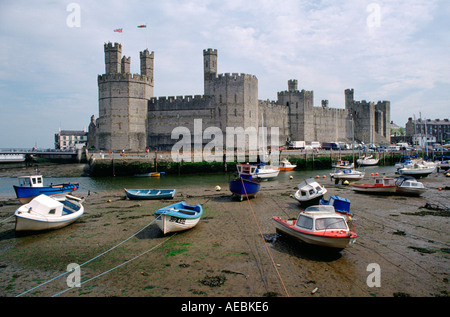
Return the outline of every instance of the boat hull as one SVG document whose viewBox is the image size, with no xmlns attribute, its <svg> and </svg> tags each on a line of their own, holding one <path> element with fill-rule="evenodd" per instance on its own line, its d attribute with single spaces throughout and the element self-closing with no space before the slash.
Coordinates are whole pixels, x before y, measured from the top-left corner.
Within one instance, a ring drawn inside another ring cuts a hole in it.
<svg viewBox="0 0 450 317">
<path fill-rule="evenodd" d="M 177 232 L 187 230 L 192 228 L 197 225 L 200 219 L 200 217 L 195 219 L 189 219 L 177 217 L 169 215 L 162 214 L 156 221 L 156 223 L 163 233 L 166 234 L 172 232 Z"/>
<path fill-rule="evenodd" d="M 71 194 L 71 193 L 79 188 L 79 184 L 75 183 L 64 183 L 50 186 L 42 187 L 35 187 L 13 186 L 16 193 L 17 199 L 23 204 L 30 202 L 34 198 L 42 194 L 49 196 L 63 196 L 67 194 Z"/>
<path fill-rule="evenodd" d="M 382 186 L 363 184 L 355 184 L 351 186 L 353 186 L 353 190 L 357 192 L 369 193 L 380 194 L 392 194 L 396 192 L 398 187 L 397 185 L 387 186 Z"/>
<path fill-rule="evenodd" d="M 294 198 L 298 201 L 301 206 L 306 207 L 319 204 L 320 200 L 323 198 L 324 194 L 319 194 L 316 196 L 309 198 L 301 198 L 299 194 L 299 191 L 298 191 L 294 194 Z"/>
<path fill-rule="evenodd" d="M 273 217 L 272 220 L 274 221 L 276 230 L 279 233 L 287 235 L 307 244 L 329 248 L 337 250 L 341 250 L 345 248 L 354 242 L 356 238 L 356 234 L 351 234 L 339 236 L 331 236 L 327 235 L 313 234 L 306 232 L 294 227 L 293 221 L 289 221 L 283 220 L 278 217 Z"/>
<path fill-rule="evenodd" d="M 435 169 L 435 167 L 431 167 L 429 168 L 416 169 L 412 168 L 402 168 L 398 170 L 398 172 L 400 175 L 404 175 L 416 177 L 425 177 L 432 173 Z"/>
<path fill-rule="evenodd" d="M 417 188 L 405 187 L 399 186 L 396 192 L 399 194 L 410 196 L 419 196 L 423 194 L 426 190 L 425 188 Z"/>
<path fill-rule="evenodd" d="M 260 188 L 260 184 L 259 182 L 239 177 L 229 182 L 229 188 L 232 193 L 240 198 L 241 201 L 245 197 L 253 197 L 259 192 Z"/>
<path fill-rule="evenodd" d="M 156 219 L 156 223 L 161 230 L 164 234 L 172 232 L 177 232 L 187 230 L 197 225 L 202 215 L 203 210 L 201 205 L 194 205 L 196 206 L 187 205 L 184 201 L 159 209 L 154 213 L 159 216 Z"/>
<path fill-rule="evenodd" d="M 125 192 L 128 198 L 134 200 L 148 200 L 169 199 L 173 199 L 174 196 L 176 191 L 175 189 L 167 190 L 153 190 L 143 189 L 129 190 L 125 189 Z"/>
<path fill-rule="evenodd" d="M 16 220 L 15 225 L 15 232 L 30 231 L 37 231 L 52 230 L 61 228 L 67 226 L 71 224 L 81 217 L 84 213 L 84 208 L 81 204 L 78 210 L 69 214 L 58 217 L 56 217 L 49 215 L 44 215 L 36 213 L 24 211 L 23 210 L 24 205 L 17 209 L 14 215 Z"/>
</svg>

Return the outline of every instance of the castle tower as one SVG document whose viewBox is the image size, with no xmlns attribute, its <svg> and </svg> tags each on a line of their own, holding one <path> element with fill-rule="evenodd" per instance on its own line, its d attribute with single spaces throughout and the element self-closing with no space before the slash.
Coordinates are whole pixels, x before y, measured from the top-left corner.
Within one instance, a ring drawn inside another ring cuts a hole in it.
<svg viewBox="0 0 450 317">
<path fill-rule="evenodd" d="M 211 48 L 203 50 L 204 62 L 204 94 L 207 95 L 214 95 L 213 86 L 212 88 L 213 81 L 217 76 L 217 64 L 218 56 L 217 49 L 212 49 Z"/>
<path fill-rule="evenodd" d="M 280 104 L 288 107 L 289 111 L 289 125 L 290 129 L 289 134 L 292 141 L 316 140 L 316 134 L 314 129 L 313 100 L 313 91 L 298 90 L 297 84 L 298 84 L 297 80 L 292 79 L 288 81 L 288 90 L 283 92 L 278 92 L 278 104 Z"/>
<path fill-rule="evenodd" d="M 148 49 L 147 49 L 142 52 L 140 52 L 140 67 L 141 75 L 144 76 L 148 76 L 152 79 L 150 80 L 153 81 L 154 59 L 154 52 L 150 53 L 149 53 Z"/>
<path fill-rule="evenodd" d="M 144 68 L 144 74 L 130 74 L 130 58 L 124 57 L 121 59 L 122 46 L 117 43 L 113 44 L 109 43 L 105 45 L 105 74 L 98 76 L 99 100 L 99 117 L 97 121 L 96 134 L 96 148 L 107 150 L 120 150 L 142 151 L 146 149 L 147 145 L 147 124 L 148 102 L 153 95 L 153 81 L 152 77 L 153 65 L 153 51 L 150 55 L 147 50 L 141 53 L 141 72 Z M 147 74 L 151 73 L 151 77 Z"/>
<path fill-rule="evenodd" d="M 118 43 L 113 44 L 109 42 L 110 43 L 104 44 L 105 60 L 105 74 L 109 74 L 120 73 L 121 71 L 121 61 L 122 49 L 122 45 Z"/>
<path fill-rule="evenodd" d="M 123 56 L 121 62 L 121 73 L 130 73 L 130 57 L 126 58 L 128 57 Z"/>
</svg>

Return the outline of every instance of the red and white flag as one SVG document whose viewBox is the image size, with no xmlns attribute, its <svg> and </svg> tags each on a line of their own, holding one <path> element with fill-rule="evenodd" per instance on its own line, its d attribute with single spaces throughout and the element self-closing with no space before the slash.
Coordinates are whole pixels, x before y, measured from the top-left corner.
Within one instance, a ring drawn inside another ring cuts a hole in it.
<svg viewBox="0 0 450 317">
<path fill-rule="evenodd" d="M 114 32 L 117 32 L 122 33 L 123 29 L 121 28 L 119 29 L 114 29 Z"/>
</svg>

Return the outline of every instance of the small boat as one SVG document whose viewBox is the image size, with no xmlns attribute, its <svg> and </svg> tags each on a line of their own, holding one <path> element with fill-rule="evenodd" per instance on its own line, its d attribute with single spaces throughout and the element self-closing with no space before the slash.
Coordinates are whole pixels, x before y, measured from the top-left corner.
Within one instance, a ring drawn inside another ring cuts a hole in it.
<svg viewBox="0 0 450 317">
<path fill-rule="evenodd" d="M 357 237 L 357 233 L 351 232 L 345 219 L 342 215 L 336 213 L 333 206 L 325 205 L 311 206 L 300 212 L 297 220 L 284 220 L 279 217 L 271 217 L 275 223 L 276 231 L 279 233 L 288 235 L 308 244 L 330 248 L 340 252 L 349 245 L 354 243 Z"/>
<path fill-rule="evenodd" d="M 314 204 L 318 204 L 319 201 L 327 191 L 327 189 L 314 180 L 315 179 L 310 178 L 298 184 L 298 189 L 294 195 L 294 197 L 301 205 L 306 206 L 312 205 Z"/>
<path fill-rule="evenodd" d="M 354 168 L 354 164 L 353 162 L 351 163 L 347 160 L 338 160 L 338 161 L 332 164 L 333 169 L 334 168 L 343 169 L 350 169 Z"/>
<path fill-rule="evenodd" d="M 62 228 L 72 223 L 82 216 L 84 212 L 84 208 L 81 203 L 82 199 L 74 196 L 69 195 L 59 198 L 54 198 L 43 194 L 34 198 L 28 203 L 23 205 L 16 210 L 14 215 L 16 219 L 15 230 L 18 231 L 38 231 Z"/>
<path fill-rule="evenodd" d="M 294 170 L 294 168 L 298 165 L 294 164 L 291 164 L 285 157 L 280 163 L 279 170 L 282 171 L 290 171 Z"/>
<path fill-rule="evenodd" d="M 370 155 L 368 156 L 364 156 L 358 159 L 357 160 L 357 164 L 359 164 L 361 166 L 370 166 L 377 165 L 379 161 L 380 160 L 372 157 L 374 156 Z"/>
<path fill-rule="evenodd" d="M 239 197 L 242 202 L 244 197 L 248 198 L 253 197 L 259 192 L 260 188 L 260 182 L 256 179 L 257 180 L 252 179 L 256 172 L 257 166 L 247 163 L 245 164 L 237 164 L 237 168 L 239 176 L 229 182 L 229 186 L 230 190 L 234 195 Z"/>
<path fill-rule="evenodd" d="M 135 177 L 159 177 L 165 175 L 165 172 L 150 172 L 148 173 L 138 174 L 134 174 Z"/>
<path fill-rule="evenodd" d="M 258 179 L 271 179 L 277 177 L 280 171 L 278 167 L 267 165 L 264 163 L 259 163 L 261 164 L 257 164 L 257 168 L 254 177 Z"/>
<path fill-rule="evenodd" d="M 198 204 L 194 206 L 186 204 L 183 200 L 181 202 L 173 204 L 169 206 L 159 209 L 154 213 L 158 216 L 156 220 L 158 227 L 162 230 L 164 234 L 172 232 L 176 232 L 186 230 L 191 228 L 197 225 L 203 212 L 202 205 Z"/>
<path fill-rule="evenodd" d="M 437 169 L 434 165 L 427 166 L 419 163 L 414 163 L 414 164 L 406 166 L 403 167 L 398 169 L 398 173 L 401 175 L 404 175 L 416 177 L 425 177 L 432 173 Z"/>
<path fill-rule="evenodd" d="M 395 178 L 375 178 L 375 183 L 373 184 L 353 184 L 352 186 L 354 191 L 359 192 L 367 193 L 382 194 L 392 194 L 396 192 L 398 186 L 395 182 Z"/>
<path fill-rule="evenodd" d="M 43 186 L 43 179 L 42 175 L 30 175 L 18 177 L 19 181 L 19 186 L 13 185 L 17 197 L 19 201 L 23 204 L 30 202 L 34 198 L 42 194 L 50 196 L 63 196 L 71 193 L 79 188 L 79 183 L 65 183 L 47 186 Z"/>
<path fill-rule="evenodd" d="M 346 219 L 348 221 L 352 220 L 353 215 L 350 211 L 350 200 L 346 198 L 336 195 L 331 195 L 329 200 L 325 200 L 324 198 L 320 199 L 319 204 L 322 205 L 329 205 L 333 206 L 336 212 L 343 215 Z"/>
<path fill-rule="evenodd" d="M 408 176 L 400 176 L 396 178 L 395 177 L 395 182 L 398 186 L 396 193 L 404 195 L 410 195 L 419 196 L 424 193 L 426 189 L 423 184 L 423 183 L 417 181 L 414 177 Z"/>
<path fill-rule="evenodd" d="M 358 171 L 353 169 L 337 169 L 331 173 L 330 172 L 330 177 L 332 181 L 334 178 L 336 185 L 340 181 L 344 182 L 345 181 L 357 181 L 363 179 L 365 175 L 365 172 Z"/>
<path fill-rule="evenodd" d="M 176 190 L 174 189 L 124 189 L 127 197 L 130 199 L 151 200 L 154 199 L 171 199 L 174 197 Z"/>
</svg>

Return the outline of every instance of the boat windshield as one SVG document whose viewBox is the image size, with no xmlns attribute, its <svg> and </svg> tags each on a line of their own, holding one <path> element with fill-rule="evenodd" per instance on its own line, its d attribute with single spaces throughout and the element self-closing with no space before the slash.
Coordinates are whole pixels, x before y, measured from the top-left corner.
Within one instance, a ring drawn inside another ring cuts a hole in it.
<svg viewBox="0 0 450 317">
<path fill-rule="evenodd" d="M 347 226 L 344 219 L 342 218 L 336 218 L 332 217 L 334 218 L 322 218 L 316 219 L 315 224 L 315 229 L 318 230 L 339 229 L 347 229 Z"/>
<path fill-rule="evenodd" d="M 315 206 L 310 206 L 305 209 L 305 212 L 325 212 L 334 213 L 335 211 L 335 210 L 334 206 L 328 205 L 313 205 Z"/>
</svg>

